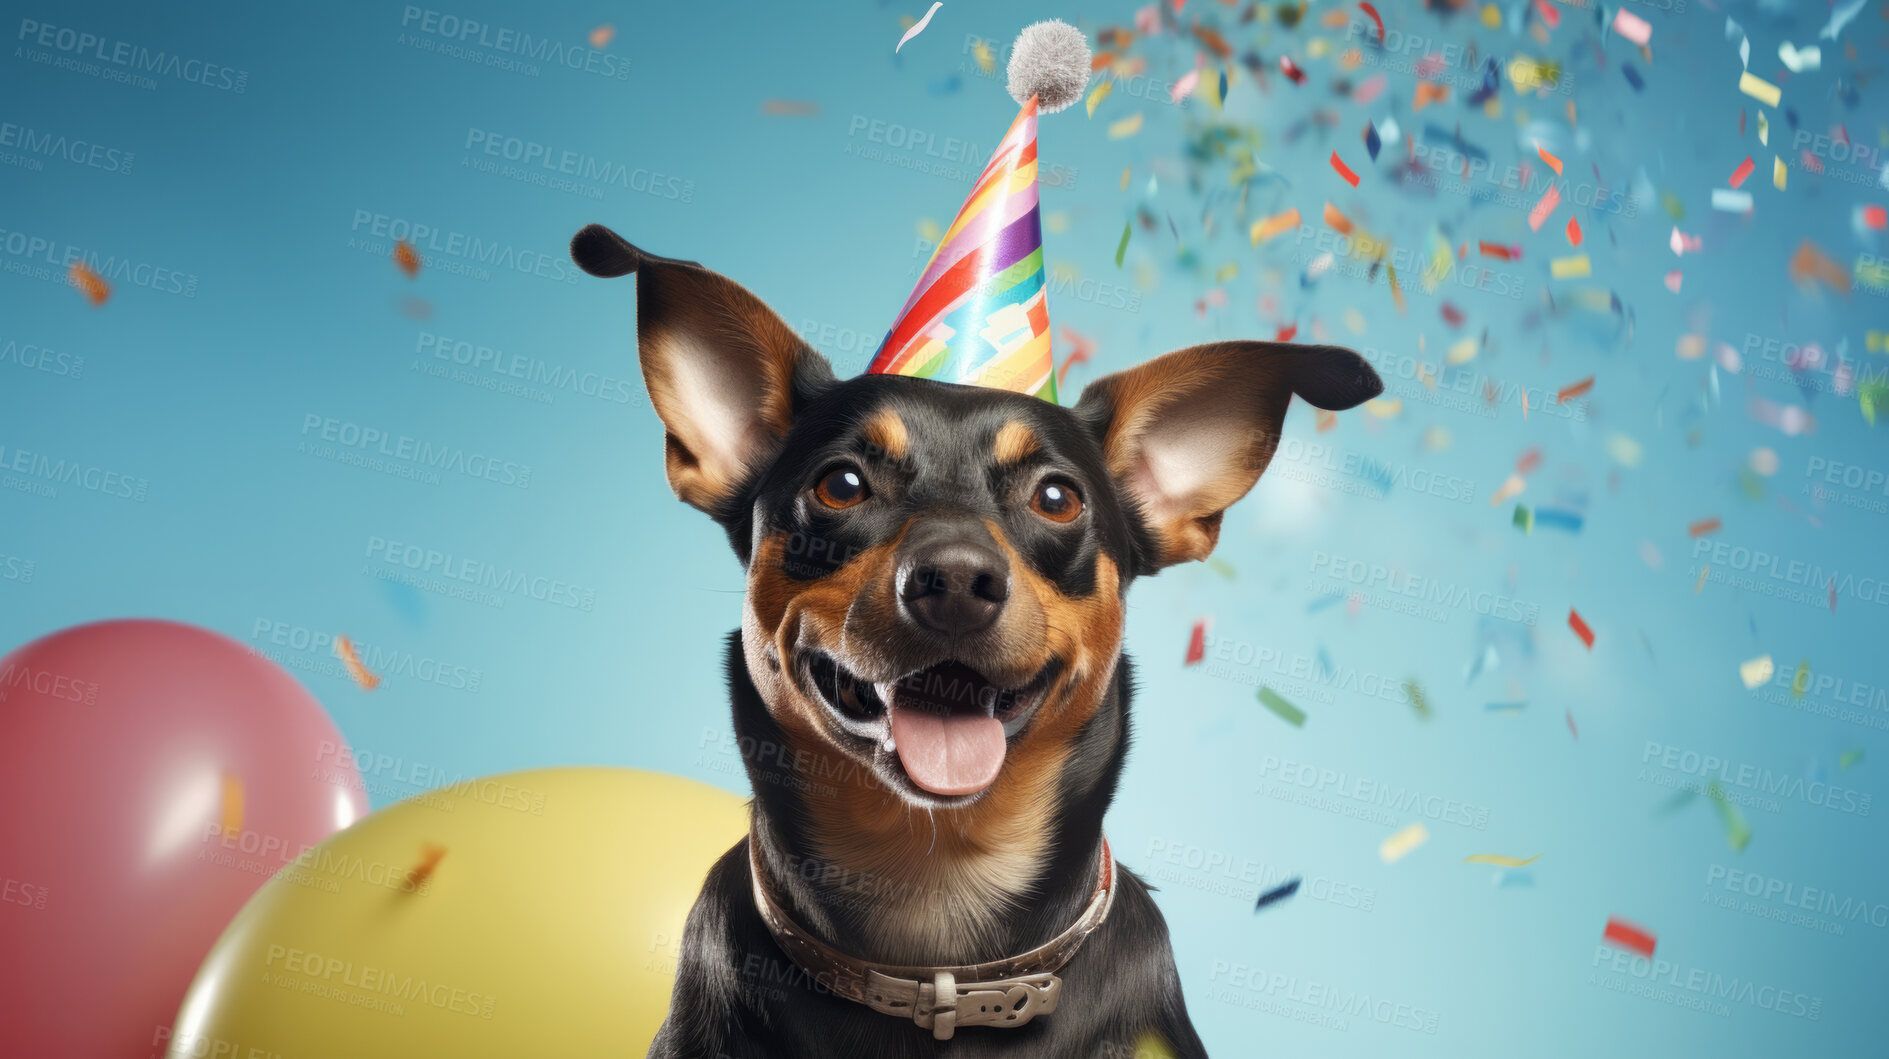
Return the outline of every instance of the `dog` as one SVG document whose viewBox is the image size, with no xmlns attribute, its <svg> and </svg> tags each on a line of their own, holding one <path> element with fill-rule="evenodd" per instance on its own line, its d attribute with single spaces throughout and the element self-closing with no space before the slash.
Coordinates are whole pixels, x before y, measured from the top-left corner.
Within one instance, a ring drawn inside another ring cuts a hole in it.
<svg viewBox="0 0 1889 1059">
<path fill-rule="evenodd" d="M 650 255 L 599 224 L 573 238 L 572 259 L 595 277 L 636 276 L 638 357 L 651 402 L 664 427 L 665 472 L 676 495 L 720 524 L 747 574 L 741 628 L 728 639 L 726 665 L 735 732 L 753 790 L 750 834 L 715 863 L 688 918 L 667 1017 L 650 1057 L 1157 1056 L 1205 1055 L 1186 1008 L 1164 920 L 1142 879 L 1115 864 L 1102 828 L 1130 743 L 1131 664 L 1122 653 L 1125 595 L 1133 578 L 1210 555 L 1227 509 L 1253 486 L 1271 458 L 1293 394 L 1322 409 L 1347 410 L 1383 391 L 1375 371 L 1353 350 L 1232 341 L 1183 349 L 1091 383 L 1072 408 L 1010 391 L 883 374 L 838 380 L 826 360 L 743 286 L 696 263 Z"/>
</svg>

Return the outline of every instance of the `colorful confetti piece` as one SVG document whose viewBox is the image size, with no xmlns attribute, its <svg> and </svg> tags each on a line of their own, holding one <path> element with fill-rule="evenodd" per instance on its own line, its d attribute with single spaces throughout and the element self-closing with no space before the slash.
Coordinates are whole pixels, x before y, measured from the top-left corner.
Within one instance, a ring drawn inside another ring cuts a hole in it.
<svg viewBox="0 0 1889 1059">
<path fill-rule="evenodd" d="M 333 652 L 343 663 L 352 678 L 363 690 L 372 691 L 379 685 L 381 678 L 361 663 L 348 636 L 339 636 L 334 637 Z"/>
<path fill-rule="evenodd" d="M 1296 727 L 1303 727 L 1306 717 L 1304 713 L 1269 688 L 1262 686 L 1257 693 L 1258 700 L 1280 718 Z"/>
<path fill-rule="evenodd" d="M 1270 905 L 1286 899 L 1297 893 L 1301 885 L 1302 878 L 1295 877 L 1259 895 L 1254 908 L 1255 913 Z"/>
<path fill-rule="evenodd" d="M 1394 863 L 1426 843 L 1429 837 L 1427 829 L 1422 822 L 1413 822 L 1384 840 L 1379 846 L 1379 857 L 1385 863 Z"/>
<path fill-rule="evenodd" d="M 1774 664 L 1770 655 L 1764 655 L 1739 664 L 1739 677 L 1748 691 L 1761 686 L 1768 682 L 1774 674 Z"/>
<path fill-rule="evenodd" d="M 94 307 L 102 307 L 110 297 L 112 287 L 88 264 L 81 261 L 72 264 L 68 270 L 68 283 L 78 289 Z"/>
<path fill-rule="evenodd" d="M 1349 184 L 1355 188 L 1359 183 L 1359 177 L 1346 165 L 1337 152 L 1333 151 L 1330 157 L 1330 163 L 1333 169 Z"/>
<path fill-rule="evenodd" d="M 1511 868 L 1518 868 L 1527 866 L 1540 859 L 1541 855 L 1537 855 L 1526 859 L 1521 859 L 1502 855 L 1488 854 L 1476 854 L 1464 858 L 1464 863 L 1477 863 L 1488 864 Z"/>
<path fill-rule="evenodd" d="M 1656 936 L 1644 928 L 1618 917 L 1609 916 L 1604 930 L 1603 940 L 1617 947 L 1651 958 L 1655 952 Z"/>
<path fill-rule="evenodd" d="M 1568 619 L 1569 626 L 1589 651 L 1593 649 L 1595 634 L 1576 610 L 1571 608 Z"/>
<path fill-rule="evenodd" d="M 926 14 L 907 30 L 895 47 L 895 55 L 899 52 L 904 45 L 924 31 L 927 27 L 933 16 L 942 5 L 942 0 L 935 0 Z"/>
</svg>

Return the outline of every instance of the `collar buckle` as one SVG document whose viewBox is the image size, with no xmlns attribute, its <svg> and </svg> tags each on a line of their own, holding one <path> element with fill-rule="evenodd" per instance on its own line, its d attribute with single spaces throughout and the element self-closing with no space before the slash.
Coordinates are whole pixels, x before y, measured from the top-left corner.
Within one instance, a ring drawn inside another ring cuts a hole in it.
<svg viewBox="0 0 1889 1059">
<path fill-rule="evenodd" d="M 931 982 L 892 977 L 871 969 L 866 978 L 866 1003 L 876 1011 L 902 1017 L 909 1016 L 921 1028 L 932 1029 L 935 1040 L 950 1040 L 958 1027 L 981 1026 L 1012 1028 L 1026 1024 L 1035 1017 L 1055 1012 L 1063 988 L 1058 975 L 1046 972 L 959 984 L 951 971 L 939 970 Z"/>
</svg>

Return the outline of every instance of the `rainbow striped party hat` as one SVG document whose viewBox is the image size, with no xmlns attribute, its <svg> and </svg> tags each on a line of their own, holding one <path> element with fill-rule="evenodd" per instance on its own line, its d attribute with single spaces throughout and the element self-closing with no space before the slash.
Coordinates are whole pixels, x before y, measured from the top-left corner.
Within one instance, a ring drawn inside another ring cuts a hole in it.
<svg viewBox="0 0 1889 1059">
<path fill-rule="evenodd" d="M 910 376 L 1015 391 L 1056 402 L 1037 179 L 1037 117 L 1065 108 L 1081 96 L 1091 71 L 1087 41 L 1077 29 L 1057 20 L 1026 27 L 1014 46 L 1008 69 L 1009 93 L 1023 105 L 936 249 L 867 372 Z"/>
</svg>

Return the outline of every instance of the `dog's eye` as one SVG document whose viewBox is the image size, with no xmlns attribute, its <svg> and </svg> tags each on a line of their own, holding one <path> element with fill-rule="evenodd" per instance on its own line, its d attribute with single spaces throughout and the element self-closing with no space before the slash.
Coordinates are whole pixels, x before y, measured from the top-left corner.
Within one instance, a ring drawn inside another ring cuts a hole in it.
<svg viewBox="0 0 1889 1059">
<path fill-rule="evenodd" d="M 1031 509 L 1043 517 L 1057 523 L 1067 523 L 1073 521 L 1083 510 L 1082 500 L 1073 487 L 1063 482 L 1052 479 L 1038 485 L 1031 501 Z"/>
<path fill-rule="evenodd" d="M 833 509 L 845 509 L 856 505 L 867 498 L 868 492 L 862 475 L 855 467 L 843 466 L 830 471 L 815 486 L 815 494 L 822 504 Z"/>
</svg>

